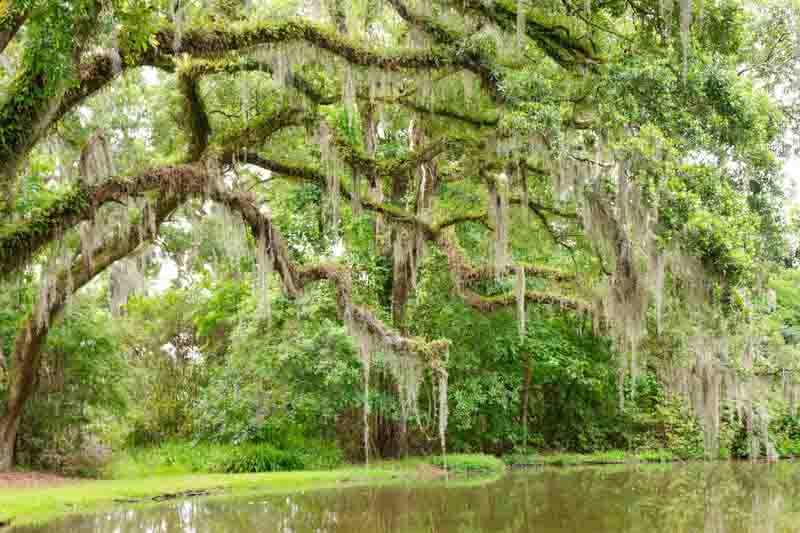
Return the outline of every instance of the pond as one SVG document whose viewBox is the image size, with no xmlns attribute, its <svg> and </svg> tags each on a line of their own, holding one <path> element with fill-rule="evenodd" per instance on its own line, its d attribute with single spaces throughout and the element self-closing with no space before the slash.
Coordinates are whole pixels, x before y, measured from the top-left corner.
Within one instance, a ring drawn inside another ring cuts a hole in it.
<svg viewBox="0 0 800 533">
<path fill-rule="evenodd" d="M 78 532 L 122 533 L 131 532 L 169 533 L 266 532 L 296 533 L 325 532 L 358 533 L 404 532 L 469 533 L 492 532 L 585 532 L 589 533 L 624 532 L 696 532 L 719 533 L 800 531 L 800 463 L 783 462 L 775 464 L 728 463 L 673 465 L 629 465 L 588 467 L 544 468 L 511 472 L 496 483 L 468 485 L 460 483 L 414 486 L 357 487 L 289 495 L 216 500 L 191 499 L 146 509 L 120 510 L 101 515 L 70 518 L 38 528 L 17 528 L 15 532 L 73 533 Z"/>
</svg>

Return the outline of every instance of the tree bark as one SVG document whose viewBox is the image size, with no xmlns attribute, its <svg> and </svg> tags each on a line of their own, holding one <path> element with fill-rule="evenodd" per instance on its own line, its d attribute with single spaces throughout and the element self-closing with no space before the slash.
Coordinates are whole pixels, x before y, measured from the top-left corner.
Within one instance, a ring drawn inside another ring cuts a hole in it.
<svg viewBox="0 0 800 533">
<path fill-rule="evenodd" d="M 12 357 L 11 369 L 9 375 L 9 393 L 4 414 L 0 420 L 0 471 L 9 470 L 14 464 L 15 447 L 17 432 L 25 404 L 33 393 L 41 360 L 42 346 L 48 330 L 46 325 L 38 324 L 35 311 L 19 332 Z M 60 310 L 63 303 L 63 298 L 57 300 L 50 308 L 53 317 Z"/>
<path fill-rule="evenodd" d="M 0 472 L 9 471 L 14 464 L 15 444 L 18 425 L 18 419 L 15 421 L 5 415 L 0 421 Z"/>
</svg>

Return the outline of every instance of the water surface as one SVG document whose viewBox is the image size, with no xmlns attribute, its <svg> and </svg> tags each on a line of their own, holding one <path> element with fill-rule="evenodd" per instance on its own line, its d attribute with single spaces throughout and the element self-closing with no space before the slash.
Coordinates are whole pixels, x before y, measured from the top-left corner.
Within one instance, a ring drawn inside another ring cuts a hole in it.
<svg viewBox="0 0 800 533">
<path fill-rule="evenodd" d="M 305 533 L 330 532 L 344 533 L 399 532 L 454 533 L 515 532 L 577 532 L 588 533 L 653 532 L 761 533 L 800 532 L 800 463 L 773 464 L 725 463 L 716 464 L 615 466 L 568 468 L 550 468 L 513 472 L 497 482 L 485 485 L 398 486 L 338 489 L 283 496 L 217 500 L 192 499 L 146 509 L 121 510 L 101 515 L 71 518 L 39 528 L 19 528 L 15 532 L 186 533 L 253 532 Z"/>
</svg>

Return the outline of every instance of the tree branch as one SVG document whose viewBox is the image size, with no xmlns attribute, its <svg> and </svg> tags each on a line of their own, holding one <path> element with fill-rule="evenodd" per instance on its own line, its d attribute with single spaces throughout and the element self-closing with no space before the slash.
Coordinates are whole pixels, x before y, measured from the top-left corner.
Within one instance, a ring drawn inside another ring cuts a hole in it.
<svg viewBox="0 0 800 533">
<path fill-rule="evenodd" d="M 21 2 L 18 0 L 7 0 L 0 4 L 0 53 L 3 53 L 10 42 L 15 36 L 27 19 L 32 8 L 32 2 Z"/>
</svg>

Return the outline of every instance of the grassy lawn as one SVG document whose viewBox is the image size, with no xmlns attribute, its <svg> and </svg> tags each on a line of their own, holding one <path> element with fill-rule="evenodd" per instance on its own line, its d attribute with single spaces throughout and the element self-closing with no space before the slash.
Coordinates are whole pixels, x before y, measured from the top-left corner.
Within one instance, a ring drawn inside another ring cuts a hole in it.
<svg viewBox="0 0 800 533">
<path fill-rule="evenodd" d="M 296 492 L 339 487 L 425 481 L 418 473 L 423 465 L 433 468 L 441 458 L 410 458 L 405 460 L 380 462 L 367 469 L 362 467 L 347 467 L 324 471 L 277 472 L 255 474 L 164 474 L 138 478 L 77 481 L 73 484 L 44 488 L 0 488 L 0 524 L 12 521 L 14 525 L 41 523 L 68 514 L 97 512 L 119 505 L 133 506 L 156 505 L 152 498 L 190 491 L 208 491 L 211 497 L 223 497 Z M 465 456 L 448 456 L 445 461 L 448 471 L 453 472 L 455 479 L 471 476 L 471 481 L 493 479 L 502 473 L 504 466 L 499 459 L 484 456 L 469 455 Z"/>
</svg>

